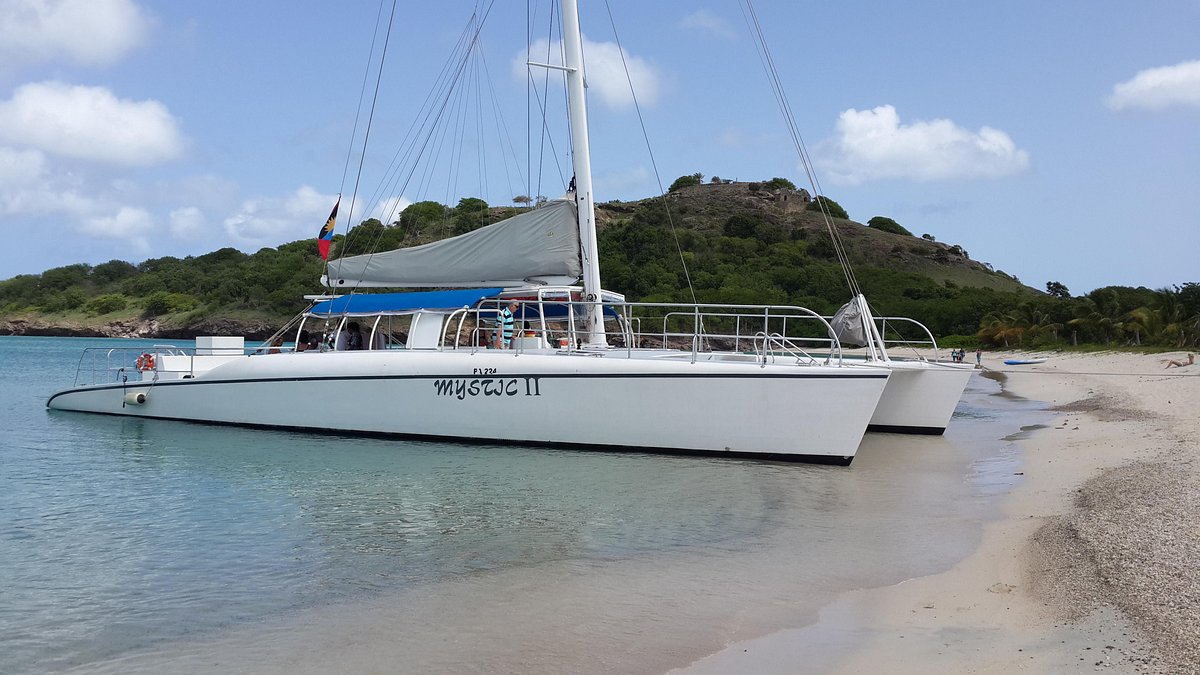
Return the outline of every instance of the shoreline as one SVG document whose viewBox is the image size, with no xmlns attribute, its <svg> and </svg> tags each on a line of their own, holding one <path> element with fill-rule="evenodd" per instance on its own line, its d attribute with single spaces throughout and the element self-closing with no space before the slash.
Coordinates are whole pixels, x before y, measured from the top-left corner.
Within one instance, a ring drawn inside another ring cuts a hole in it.
<svg viewBox="0 0 1200 675">
<path fill-rule="evenodd" d="M 1013 435 L 1022 450 L 1018 482 L 1002 501 L 999 518 L 985 524 L 979 548 L 949 570 L 887 587 L 852 591 L 822 609 L 817 623 L 738 643 L 675 672 L 698 675 L 732 672 L 782 673 L 819 672 L 1005 673 L 1010 672 L 1195 672 L 1200 659 L 1200 537 L 1195 523 L 1200 521 L 1199 425 L 1189 406 L 1200 400 L 1200 364 L 1166 371 L 1162 364 L 1179 354 L 1141 355 L 1115 353 L 1054 355 L 1041 365 L 1005 367 L 1002 363 L 1011 353 L 995 352 L 986 356 L 984 366 L 1002 377 L 1003 391 L 1048 403 L 1055 417 L 1049 426 Z"/>
</svg>

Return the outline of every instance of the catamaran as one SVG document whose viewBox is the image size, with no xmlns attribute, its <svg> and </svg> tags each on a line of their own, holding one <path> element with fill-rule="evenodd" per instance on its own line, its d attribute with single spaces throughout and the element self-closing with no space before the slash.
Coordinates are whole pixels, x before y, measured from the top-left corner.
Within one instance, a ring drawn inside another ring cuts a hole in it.
<svg viewBox="0 0 1200 675">
<path fill-rule="evenodd" d="M 598 259 L 581 34 L 575 0 L 561 0 L 563 71 L 566 81 L 574 179 L 566 197 L 477 230 L 423 246 L 342 258 L 330 262 L 324 282 L 336 293 L 318 298 L 292 327 L 297 348 L 246 350 L 241 337 L 199 337 L 195 349 L 87 350 L 73 387 L 53 394 L 46 404 L 52 409 L 238 425 L 487 442 L 690 453 L 850 464 L 893 370 L 843 361 L 839 339 L 827 320 L 802 307 L 625 302 L 624 296 L 601 289 Z M 365 336 L 362 350 L 336 349 L 352 325 Z M 354 293 L 368 287 L 442 289 L 400 293 Z M 306 333 L 325 336 L 315 348 L 303 348 Z M 501 318 L 514 306 L 511 339 Z"/>
<path fill-rule="evenodd" d="M 864 348 L 862 355 L 855 354 L 865 364 L 888 369 L 891 373 L 887 386 L 870 421 L 869 430 L 874 431 L 921 434 L 943 434 L 974 370 L 970 365 L 939 361 L 935 339 L 927 327 L 915 320 L 903 317 L 876 318 L 856 279 L 837 228 L 834 224 L 824 199 L 818 196 L 816 201 L 853 297 L 831 319 L 842 344 Z M 820 195 L 820 186 L 797 125 L 751 0 L 743 0 L 743 8 L 755 43 L 796 151 L 815 195 Z M 904 323 L 920 331 L 914 341 L 899 339 L 898 343 L 915 344 L 932 350 L 932 360 L 919 354 L 906 358 L 895 358 L 889 351 L 885 331 L 888 324 Z"/>
</svg>

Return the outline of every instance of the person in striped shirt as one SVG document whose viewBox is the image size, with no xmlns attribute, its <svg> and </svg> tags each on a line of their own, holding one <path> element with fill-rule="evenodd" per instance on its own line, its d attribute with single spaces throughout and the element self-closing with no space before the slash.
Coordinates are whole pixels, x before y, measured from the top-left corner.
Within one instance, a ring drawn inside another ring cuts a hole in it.
<svg viewBox="0 0 1200 675">
<path fill-rule="evenodd" d="M 506 308 L 502 309 L 499 313 L 497 321 L 497 327 L 495 335 L 495 348 L 500 349 L 506 349 L 510 347 L 511 342 L 514 332 L 514 313 L 517 309 L 519 305 L 518 301 L 512 299 Z"/>
</svg>

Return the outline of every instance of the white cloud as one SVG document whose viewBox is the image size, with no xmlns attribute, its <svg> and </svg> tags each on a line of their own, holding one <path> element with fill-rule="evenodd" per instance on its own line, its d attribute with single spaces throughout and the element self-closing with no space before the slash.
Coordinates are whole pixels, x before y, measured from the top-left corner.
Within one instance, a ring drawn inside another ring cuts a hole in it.
<svg viewBox="0 0 1200 675">
<path fill-rule="evenodd" d="M 1152 110 L 1160 110 L 1173 105 L 1200 107 L 1200 60 L 1181 62 L 1175 65 L 1148 69 L 1139 72 L 1130 80 L 1116 84 L 1107 100 L 1108 106 L 1114 110 L 1137 108 Z"/>
<path fill-rule="evenodd" d="M 870 110 L 846 110 L 839 116 L 837 137 L 824 143 L 817 154 L 821 167 L 835 182 L 852 185 L 872 180 L 901 178 L 916 181 L 931 181 L 1004 177 L 1024 171 L 1030 165 L 1028 153 L 1017 148 L 1012 139 L 1002 131 L 986 126 L 975 132 L 957 126 L 952 120 L 939 119 L 902 125 L 894 107 L 886 105 Z"/>
<path fill-rule="evenodd" d="M 125 206 L 120 206 L 110 213 L 84 218 L 79 229 L 86 234 L 100 237 L 124 240 L 131 240 L 138 239 L 153 229 L 153 219 L 147 211 L 141 208 Z"/>
<path fill-rule="evenodd" d="M 291 195 L 281 198 L 262 198 L 244 201 L 237 213 L 224 220 L 224 227 L 229 237 L 246 246 L 273 246 L 307 237 L 315 237 L 337 199 L 337 195 L 327 195 L 319 193 L 310 186 L 302 186 Z M 339 210 L 339 220 L 345 217 L 348 204 L 343 203 Z M 341 233 L 345 230 L 340 224 L 337 232 Z"/>
<path fill-rule="evenodd" d="M 207 219 L 204 214 L 199 208 L 191 206 L 174 209 L 169 214 L 169 227 L 171 234 L 177 238 L 187 240 L 197 240 L 202 238 L 208 231 Z"/>
<path fill-rule="evenodd" d="M 0 0 L 0 67 L 64 60 L 87 66 L 104 66 L 114 64 L 129 51 L 143 43 L 148 32 L 149 22 L 140 9 L 132 0 Z"/>
<path fill-rule="evenodd" d="M 385 224 L 389 224 L 398 220 L 400 213 L 406 208 L 414 202 L 402 196 L 391 196 L 377 203 L 368 218 L 374 218 Z M 345 212 L 338 211 L 340 214 Z"/>
<path fill-rule="evenodd" d="M 615 109 L 625 108 L 633 105 L 633 95 L 630 90 L 630 81 L 641 105 L 655 105 L 661 89 L 661 76 L 657 69 L 645 60 L 619 48 L 613 42 L 593 42 L 583 37 L 583 47 L 586 79 L 590 96 L 595 96 L 602 104 Z M 529 59 L 538 63 L 549 57 L 551 65 L 562 65 L 562 50 L 560 41 L 549 45 L 547 40 L 541 38 L 530 47 Z M 526 54 L 524 50 L 515 57 L 513 64 L 513 74 L 523 82 L 526 77 Z M 628 65 L 629 77 L 625 76 Z"/>
<path fill-rule="evenodd" d="M 657 191 L 654 176 L 646 166 L 634 166 L 600 174 L 594 177 L 596 193 L 611 196 L 626 196 L 630 194 L 644 194 Z"/>
<path fill-rule="evenodd" d="M 726 21 L 705 9 L 699 9 L 684 17 L 679 24 L 683 27 L 701 32 L 725 39 L 731 39 L 735 38 L 735 33 Z"/>
<path fill-rule="evenodd" d="M 174 119 L 164 105 L 156 101 L 134 101 L 119 99 L 106 88 L 71 85 L 59 82 L 28 83 L 18 88 L 10 100 L 0 102 L 0 142 L 39 149 L 52 154 L 95 162 L 132 166 L 151 165 L 178 157 L 183 152 L 184 142 Z"/>
<path fill-rule="evenodd" d="M 44 154 L 36 150 L 17 150 L 0 146 L 0 190 L 10 192 L 18 186 L 22 187 L 40 184 L 46 171 L 46 160 Z"/>
<path fill-rule="evenodd" d="M 724 147 L 736 149 L 744 148 L 747 144 L 746 134 L 740 128 L 732 127 L 727 127 L 719 134 L 718 139 L 719 144 Z"/>
</svg>

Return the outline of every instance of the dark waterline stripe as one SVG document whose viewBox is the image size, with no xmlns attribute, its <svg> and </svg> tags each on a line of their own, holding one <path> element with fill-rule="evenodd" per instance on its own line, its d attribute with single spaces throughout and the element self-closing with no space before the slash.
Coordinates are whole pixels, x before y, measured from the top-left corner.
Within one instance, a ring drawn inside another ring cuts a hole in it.
<svg viewBox="0 0 1200 675">
<path fill-rule="evenodd" d="M 377 380 L 418 380 L 479 379 L 480 374 L 436 375 L 375 375 L 254 378 L 217 380 L 203 380 L 197 379 L 131 382 L 73 388 L 55 393 L 47 401 L 47 406 L 56 398 L 62 395 L 85 391 L 104 391 L 114 389 L 149 388 L 169 386 L 183 386 L 229 384 Z M 845 374 L 811 374 L 807 373 L 789 374 L 777 373 L 748 376 L 739 374 L 648 374 L 644 373 L 614 374 L 567 374 L 557 373 L 543 374 L 537 373 L 513 374 L 505 373 L 505 378 L 586 379 L 733 379 L 755 380 L 764 379 L 882 379 L 888 377 L 888 373 L 880 374 L 859 373 Z"/>
<path fill-rule="evenodd" d="M 450 441 L 476 445 L 497 445 L 564 449 L 585 451 L 628 452 L 651 454 L 716 457 L 782 462 L 849 466 L 855 457 L 743 451 L 728 451 L 603 444 L 474 437 L 466 436 L 378 432 L 320 427 L 287 426 L 251 423 L 199 420 L 183 418 L 125 414 L 90 411 L 61 411 L 65 412 L 92 414 L 187 423 L 211 426 L 237 427 L 300 433 L 315 433 L 324 435 L 428 441 Z"/>
</svg>

